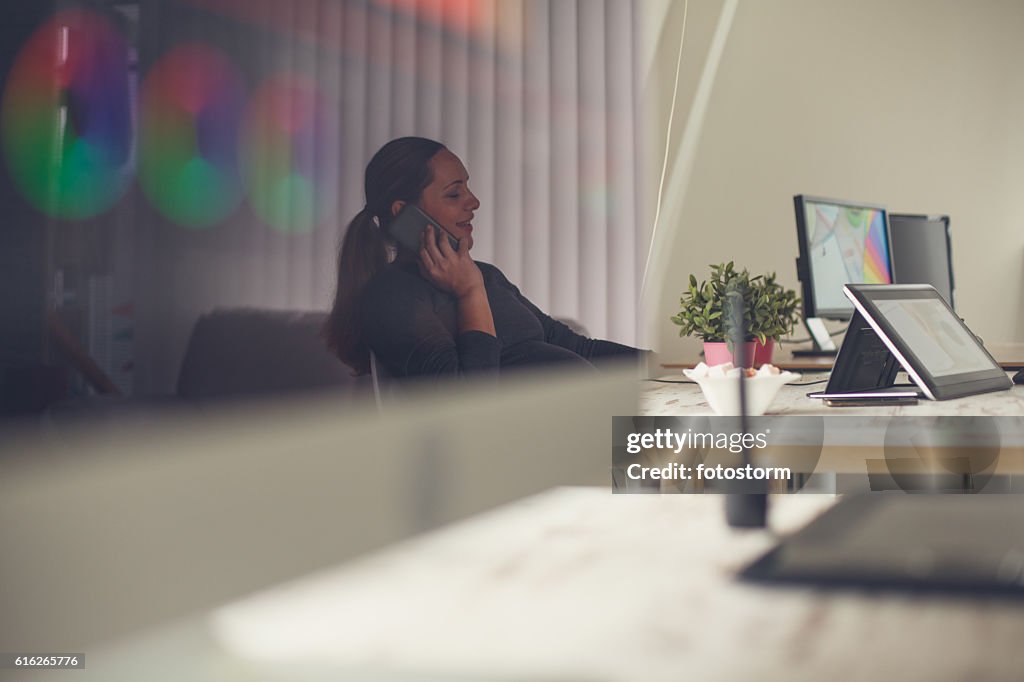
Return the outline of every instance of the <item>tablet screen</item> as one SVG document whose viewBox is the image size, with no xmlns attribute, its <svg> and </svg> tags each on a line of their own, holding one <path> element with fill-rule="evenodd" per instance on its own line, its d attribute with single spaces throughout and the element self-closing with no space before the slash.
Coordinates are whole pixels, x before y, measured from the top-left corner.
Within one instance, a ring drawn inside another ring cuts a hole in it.
<svg viewBox="0 0 1024 682">
<path fill-rule="evenodd" d="M 990 370 L 995 367 L 970 333 L 954 316 L 942 300 L 933 299 L 875 299 L 874 304 L 897 333 L 913 351 L 927 371 L 934 377 L 938 377 Z"/>
</svg>

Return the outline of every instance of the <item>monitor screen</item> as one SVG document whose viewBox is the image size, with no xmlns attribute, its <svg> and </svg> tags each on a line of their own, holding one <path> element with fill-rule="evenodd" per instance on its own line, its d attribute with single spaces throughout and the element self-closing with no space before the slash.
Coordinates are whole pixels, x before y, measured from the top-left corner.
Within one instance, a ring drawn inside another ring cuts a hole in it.
<svg viewBox="0 0 1024 682">
<path fill-rule="evenodd" d="M 803 285 L 804 317 L 824 317 L 834 319 L 849 319 L 853 313 L 853 306 L 843 293 L 844 284 L 888 284 L 893 282 L 893 277 L 887 215 L 884 207 L 874 205 L 798 195 L 794 199 L 801 259 L 798 273 Z"/>
<path fill-rule="evenodd" d="M 950 306 L 955 309 L 949 221 L 948 216 L 893 214 L 889 216 L 895 282 L 902 284 L 931 284 Z"/>
<path fill-rule="evenodd" d="M 940 377 L 990 370 L 994 367 L 993 361 L 982 349 L 966 327 L 959 323 L 942 302 L 936 299 L 883 299 L 875 302 L 878 308 L 919 359 L 924 368 L 933 376 Z"/>
<path fill-rule="evenodd" d="M 636 413 L 638 383 L 634 363 L 600 372 L 546 369 L 502 376 L 501 384 L 471 378 L 445 387 L 407 387 L 381 413 L 371 401 L 354 400 L 337 391 L 294 394 L 274 400 L 205 404 L 202 409 L 176 409 L 152 403 L 118 419 L 56 418 L 39 430 L 33 425 L 24 433 L 0 422 L 0 505 L 2 646 L 31 651 L 34 642 L 100 643 L 210 609 L 251 591 L 319 570 L 421 532 L 556 486 L 610 485 L 611 416 Z M 292 670 L 280 679 L 306 678 Z"/>
</svg>

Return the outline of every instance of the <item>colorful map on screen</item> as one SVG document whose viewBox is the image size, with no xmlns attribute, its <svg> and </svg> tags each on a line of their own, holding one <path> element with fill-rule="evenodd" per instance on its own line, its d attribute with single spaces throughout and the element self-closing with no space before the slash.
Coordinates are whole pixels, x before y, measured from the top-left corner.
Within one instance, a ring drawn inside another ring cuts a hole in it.
<svg viewBox="0 0 1024 682">
<path fill-rule="evenodd" d="M 846 206 L 808 201 L 805 205 L 812 281 L 817 308 L 825 310 L 848 309 L 852 307 L 842 290 L 846 283 L 892 283 L 892 278 L 884 212 L 879 209 Z"/>
</svg>

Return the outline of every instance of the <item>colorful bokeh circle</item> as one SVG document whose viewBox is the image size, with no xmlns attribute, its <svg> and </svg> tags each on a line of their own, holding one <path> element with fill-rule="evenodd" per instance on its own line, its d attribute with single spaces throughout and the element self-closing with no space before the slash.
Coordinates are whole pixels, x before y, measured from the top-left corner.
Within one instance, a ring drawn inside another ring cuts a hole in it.
<svg viewBox="0 0 1024 682">
<path fill-rule="evenodd" d="M 330 146 L 323 142 L 332 138 L 330 126 L 337 124 L 331 110 L 311 79 L 291 74 L 271 77 L 260 86 L 250 101 L 242 133 L 242 167 L 250 203 L 255 213 L 274 229 L 284 232 L 298 232 L 307 231 L 332 216 L 336 205 L 336 157 L 329 157 Z"/>
<path fill-rule="evenodd" d="M 31 35 L 13 62 L 0 107 L 0 124 L 5 155 L 15 185 L 34 206 L 51 216 L 76 220 L 97 215 L 112 206 L 130 185 L 133 169 L 133 124 L 129 87 L 128 44 L 109 20 L 100 14 L 80 9 L 67 9 L 57 13 Z"/>
<path fill-rule="evenodd" d="M 176 47 L 161 58 L 147 74 L 141 100 L 140 183 L 150 202 L 167 218 L 185 227 L 204 228 L 224 220 L 239 204 L 242 197 L 242 185 L 238 165 L 238 131 L 242 122 L 245 94 L 241 76 L 225 55 L 215 49 L 197 44 L 187 44 Z"/>
</svg>

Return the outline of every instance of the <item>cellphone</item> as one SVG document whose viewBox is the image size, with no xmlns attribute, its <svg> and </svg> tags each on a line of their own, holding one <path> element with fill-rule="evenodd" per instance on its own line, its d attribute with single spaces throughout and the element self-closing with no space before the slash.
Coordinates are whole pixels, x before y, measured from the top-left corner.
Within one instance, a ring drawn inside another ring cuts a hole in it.
<svg viewBox="0 0 1024 682">
<path fill-rule="evenodd" d="M 451 249 L 459 251 L 459 241 L 421 209 L 411 203 L 407 203 L 388 226 L 388 233 L 402 246 L 413 251 L 418 251 L 420 247 L 420 234 L 429 226 L 433 226 L 439 243 L 443 236 L 447 236 Z"/>
<path fill-rule="evenodd" d="M 828 398 L 824 400 L 826 405 L 832 407 L 886 406 L 911 405 L 917 405 L 919 401 L 917 397 L 886 397 L 882 398 Z"/>
</svg>

